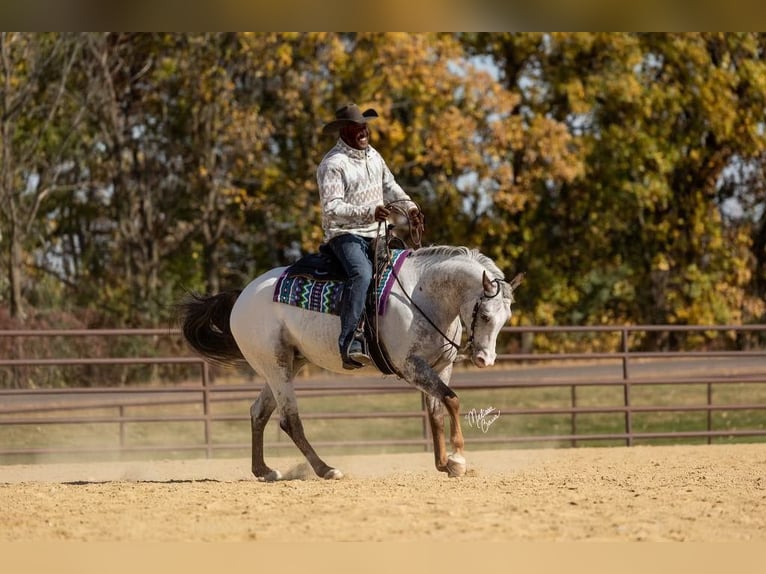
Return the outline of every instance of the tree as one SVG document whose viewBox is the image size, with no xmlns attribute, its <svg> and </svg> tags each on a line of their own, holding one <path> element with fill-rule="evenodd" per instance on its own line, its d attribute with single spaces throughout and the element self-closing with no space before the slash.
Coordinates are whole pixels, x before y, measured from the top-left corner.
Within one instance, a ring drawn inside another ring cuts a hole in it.
<svg viewBox="0 0 766 574">
<path fill-rule="evenodd" d="M 155 324 L 167 320 L 184 288 L 208 291 L 240 286 L 256 274 L 317 248 L 322 241 L 315 169 L 334 141 L 320 132 L 337 107 L 350 101 L 376 108 L 382 117 L 372 124 L 373 140 L 397 178 L 427 214 L 426 243 L 464 244 L 482 249 L 510 273 L 523 269 L 530 276 L 518 306 L 525 321 L 537 323 L 687 323 L 752 321 L 763 317 L 766 286 L 766 149 L 762 113 L 766 99 L 765 34 L 699 34 L 447 33 L 2 34 L 1 41 L 0 224 L 1 296 L 18 316 L 29 305 L 99 309 L 102 323 Z"/>
<path fill-rule="evenodd" d="M 75 144 L 75 135 L 86 110 L 75 106 L 72 96 L 71 72 L 81 55 L 75 36 L 66 34 L 29 34 L 1 32 L 0 37 L 0 177 L 0 238 L 4 245 L 3 254 L 7 270 L 8 300 L 11 316 L 23 319 L 26 314 L 24 295 L 25 275 L 45 222 L 45 214 L 40 214 L 40 207 L 47 197 L 61 188 L 61 181 L 72 168 L 66 155 Z"/>
<path fill-rule="evenodd" d="M 764 142 L 762 126 L 762 39 L 750 34 L 561 34 L 541 35 L 476 35 L 463 38 L 475 54 L 491 55 L 501 70 L 508 89 L 518 89 L 530 117 L 550 117 L 566 125 L 584 168 L 578 177 L 558 187 L 541 187 L 535 208 L 520 216 L 528 235 L 525 250 L 531 258 L 529 284 L 541 302 L 536 313 L 538 322 L 595 323 L 617 322 L 676 323 L 736 322 L 755 318 L 751 311 L 758 307 L 747 294 L 751 266 L 747 235 L 726 225 L 721 181 L 762 153 Z"/>
<path fill-rule="evenodd" d="M 82 269 L 94 279 L 90 295 L 127 321 L 141 324 L 150 316 L 154 323 L 168 317 L 181 284 L 193 289 L 205 282 L 210 290 L 218 290 L 221 255 L 226 231 L 236 227 L 241 193 L 232 184 L 237 165 L 241 165 L 256 126 L 247 110 L 240 109 L 233 97 L 235 91 L 232 68 L 242 61 L 229 54 L 237 43 L 228 35 L 134 34 L 92 34 L 85 37 L 89 58 L 82 75 L 92 94 L 91 133 L 91 154 L 83 160 L 91 177 L 87 186 L 77 192 L 85 199 L 77 213 L 97 205 L 103 224 L 89 229 L 87 218 L 76 225 L 86 249 L 69 252 L 74 259 L 82 253 L 91 253 Z M 205 261 L 201 275 L 198 271 L 195 261 Z"/>
</svg>

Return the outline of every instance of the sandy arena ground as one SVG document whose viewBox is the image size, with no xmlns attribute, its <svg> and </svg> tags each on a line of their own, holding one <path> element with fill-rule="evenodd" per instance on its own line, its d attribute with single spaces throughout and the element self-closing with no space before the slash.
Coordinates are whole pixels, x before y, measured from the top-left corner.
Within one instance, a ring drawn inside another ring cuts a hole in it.
<svg viewBox="0 0 766 574">
<path fill-rule="evenodd" d="M 0 467 L 1 541 L 292 541 L 580 541 L 766 541 L 766 443 L 728 446 L 669 446 L 468 452 L 469 476 L 452 480 L 434 470 L 430 453 L 398 455 L 326 456 L 326 460 L 346 473 L 344 481 L 323 481 L 309 474 L 299 456 L 269 460 L 292 479 L 276 483 L 260 483 L 251 478 L 247 459 L 78 464 L 9 465 Z"/>
</svg>

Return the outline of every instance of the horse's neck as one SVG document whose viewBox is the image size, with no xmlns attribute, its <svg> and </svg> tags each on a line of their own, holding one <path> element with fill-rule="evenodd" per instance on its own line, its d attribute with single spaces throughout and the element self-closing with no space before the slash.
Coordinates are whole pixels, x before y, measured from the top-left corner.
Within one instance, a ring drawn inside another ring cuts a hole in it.
<svg viewBox="0 0 766 574">
<path fill-rule="evenodd" d="M 481 271 L 477 265 L 466 265 L 464 260 L 446 260 L 433 265 L 425 266 L 421 272 L 421 284 L 425 293 L 431 300 L 438 301 L 438 306 L 444 313 L 446 319 L 453 319 L 459 316 L 461 307 L 465 304 L 466 300 L 475 296 L 475 288 L 477 284 L 477 280 L 481 281 Z"/>
</svg>

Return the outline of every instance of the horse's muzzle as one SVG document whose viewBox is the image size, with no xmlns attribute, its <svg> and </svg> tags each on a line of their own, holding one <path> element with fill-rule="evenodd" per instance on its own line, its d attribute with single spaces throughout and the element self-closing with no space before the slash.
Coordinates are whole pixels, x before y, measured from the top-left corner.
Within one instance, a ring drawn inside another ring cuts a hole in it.
<svg viewBox="0 0 766 574">
<path fill-rule="evenodd" d="M 471 359 L 473 364 L 479 368 L 483 368 L 488 367 L 494 365 L 495 359 L 495 355 L 480 350 L 474 353 Z"/>
</svg>

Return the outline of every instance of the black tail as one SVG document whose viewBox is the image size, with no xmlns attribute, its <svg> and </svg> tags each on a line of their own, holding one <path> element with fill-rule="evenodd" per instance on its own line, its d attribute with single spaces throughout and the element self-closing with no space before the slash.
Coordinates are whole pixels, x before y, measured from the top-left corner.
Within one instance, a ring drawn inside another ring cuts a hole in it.
<svg viewBox="0 0 766 574">
<path fill-rule="evenodd" d="M 205 296 L 192 293 L 179 305 L 179 309 L 183 334 L 186 341 L 196 352 L 211 363 L 228 367 L 237 366 L 246 362 L 230 331 L 230 314 L 234 304 L 242 291 L 236 290 L 222 292 L 215 295 Z"/>
</svg>

